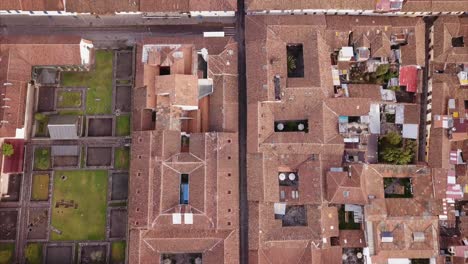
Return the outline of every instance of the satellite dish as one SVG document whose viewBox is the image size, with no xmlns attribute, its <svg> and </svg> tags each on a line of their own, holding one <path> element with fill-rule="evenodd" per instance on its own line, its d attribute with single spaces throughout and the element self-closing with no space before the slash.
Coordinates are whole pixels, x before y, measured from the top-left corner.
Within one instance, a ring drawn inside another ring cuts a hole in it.
<svg viewBox="0 0 468 264">
<path fill-rule="evenodd" d="M 360 259 L 362 259 L 363 255 L 361 252 L 358 252 L 357 254 L 357 258 Z"/>
<path fill-rule="evenodd" d="M 279 175 L 279 179 L 282 181 L 284 181 L 286 178 L 286 174 L 284 173 L 280 173 Z"/>
<path fill-rule="evenodd" d="M 295 173 L 290 173 L 288 176 L 289 180 L 293 181 L 294 179 L 295 181 L 296 177 Z"/>
<path fill-rule="evenodd" d="M 278 123 L 277 125 L 277 129 L 280 131 L 282 131 L 284 128 L 284 124 L 282 123 Z"/>
<path fill-rule="evenodd" d="M 305 127 L 304 124 L 300 123 L 299 125 L 298 123 L 298 129 L 299 131 L 303 131 Z"/>
</svg>

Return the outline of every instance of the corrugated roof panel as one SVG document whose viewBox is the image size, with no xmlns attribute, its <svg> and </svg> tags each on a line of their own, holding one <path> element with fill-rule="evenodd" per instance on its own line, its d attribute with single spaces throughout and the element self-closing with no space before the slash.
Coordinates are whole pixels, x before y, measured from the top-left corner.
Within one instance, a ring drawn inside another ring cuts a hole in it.
<svg viewBox="0 0 468 264">
<path fill-rule="evenodd" d="M 57 146 L 52 146 L 52 156 L 78 156 L 79 154 L 79 149 L 77 145 L 59 145 Z"/>
</svg>

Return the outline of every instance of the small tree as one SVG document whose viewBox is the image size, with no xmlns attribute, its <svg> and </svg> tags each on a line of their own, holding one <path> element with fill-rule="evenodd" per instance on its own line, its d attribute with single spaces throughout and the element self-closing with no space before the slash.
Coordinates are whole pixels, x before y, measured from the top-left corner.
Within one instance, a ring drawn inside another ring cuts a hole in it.
<svg viewBox="0 0 468 264">
<path fill-rule="evenodd" d="M 4 143 L 2 146 L 2 151 L 3 155 L 9 157 L 13 155 L 14 154 L 14 150 L 13 145 L 8 143 Z"/>
<path fill-rule="evenodd" d="M 383 160 L 386 162 L 399 165 L 405 165 L 411 163 L 412 160 L 414 155 L 416 143 L 414 141 L 408 140 L 403 147 L 399 147 L 394 145 L 387 146 L 384 150 L 382 156 Z"/>
<path fill-rule="evenodd" d="M 389 70 L 390 66 L 389 64 L 382 64 L 378 66 L 376 70 L 376 75 L 378 76 L 382 76 L 386 74 Z"/>
<path fill-rule="evenodd" d="M 391 132 L 389 132 L 386 136 L 385 134 L 384 140 L 388 142 L 389 144 L 394 145 L 399 145 L 401 143 L 402 139 L 402 137 L 397 133 L 393 131 Z"/>
</svg>

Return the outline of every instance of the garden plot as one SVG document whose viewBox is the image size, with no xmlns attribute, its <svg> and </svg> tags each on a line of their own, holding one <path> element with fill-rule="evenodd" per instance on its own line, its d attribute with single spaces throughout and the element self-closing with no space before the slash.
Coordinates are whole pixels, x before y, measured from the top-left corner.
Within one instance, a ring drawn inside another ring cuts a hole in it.
<svg viewBox="0 0 468 264">
<path fill-rule="evenodd" d="M 0 240 L 14 240 L 16 237 L 17 226 L 18 212 L 15 210 L 1 210 L 0 213 Z"/>
<path fill-rule="evenodd" d="M 88 147 L 87 149 L 86 166 L 91 167 L 106 167 L 111 166 L 112 162 L 112 151 L 113 151 L 112 147 Z"/>
<path fill-rule="evenodd" d="M 30 239 L 47 239 L 48 221 L 48 209 L 46 208 L 30 208 L 29 212 L 28 229 L 27 238 Z"/>
<path fill-rule="evenodd" d="M 88 127 L 87 136 L 92 137 L 99 137 L 112 136 L 113 124 L 113 120 L 112 116 L 107 118 L 89 118 L 88 121 Z"/>
<path fill-rule="evenodd" d="M 68 264 L 72 264 L 73 262 L 73 256 L 74 252 L 73 247 L 72 245 L 55 245 L 53 246 L 51 245 L 47 247 L 46 254 L 46 263 L 53 263 Z"/>
</svg>

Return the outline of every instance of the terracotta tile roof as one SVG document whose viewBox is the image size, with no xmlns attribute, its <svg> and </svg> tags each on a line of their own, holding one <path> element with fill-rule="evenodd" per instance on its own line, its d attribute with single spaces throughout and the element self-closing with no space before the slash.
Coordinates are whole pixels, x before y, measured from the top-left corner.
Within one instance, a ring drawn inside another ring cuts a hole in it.
<svg viewBox="0 0 468 264">
<path fill-rule="evenodd" d="M 207 10 L 218 11 L 236 11 L 237 9 L 237 2 L 234 0 L 211 0 L 207 1 L 203 0 L 190 0 L 190 10 L 193 11 L 203 11 Z"/>
<path fill-rule="evenodd" d="M 390 46 L 389 35 L 407 31 L 413 37 L 408 45 L 415 47 L 425 41 L 419 42 L 420 32 L 417 28 L 424 24 L 418 19 L 396 19 L 384 17 L 341 17 L 256 16 L 247 18 L 246 45 L 247 61 L 248 117 L 248 162 L 250 214 L 250 231 L 255 234 L 251 241 L 251 255 L 256 257 L 257 263 L 288 263 L 300 261 L 304 263 L 341 263 L 341 247 L 330 247 L 320 238 L 339 235 L 330 230 L 335 221 L 325 221 L 327 205 L 322 205 L 323 194 L 336 193 L 342 188 L 357 194 L 351 203 L 366 204 L 370 201 L 371 205 L 366 207 L 370 220 L 380 220 L 388 214 L 383 187 L 383 177 L 402 177 L 415 174 L 421 167 L 403 166 L 379 166 L 367 165 L 351 166 L 351 172 L 359 177 L 348 179 L 348 175 L 332 175 L 328 173 L 331 167 L 341 166 L 344 147 L 343 138 L 338 132 L 338 119 L 339 115 L 354 116 L 369 115 L 371 102 L 380 101 L 380 87 L 359 86 L 355 89 L 350 85 L 351 98 L 332 98 L 333 94 L 330 70 L 330 55 L 333 50 L 347 44 L 350 29 L 354 35 L 367 38 L 377 54 L 389 52 Z M 277 174 L 281 169 L 297 171 L 299 176 L 299 200 L 285 202 L 289 205 L 304 205 L 307 210 L 307 227 L 283 228 L 281 221 L 274 218 L 274 204 L 280 201 L 280 187 Z M 302 43 L 305 63 L 304 78 L 298 79 L 287 78 L 285 46 L 289 43 Z M 309 132 L 275 132 L 275 121 L 308 120 Z M 286 246 L 283 255 L 295 257 L 271 257 L 271 249 L 272 245 L 285 245 L 286 241 L 292 244 L 303 243 L 290 251 Z M 311 249 L 303 254 L 303 260 L 296 256 L 307 244 L 302 241 L 311 243 Z M 408 123 L 419 120 L 418 111 L 408 113 Z M 428 195 L 428 190 L 419 184 L 414 187 L 423 196 Z M 276 82 L 280 89 L 281 101 L 275 93 L 275 76 L 279 76 Z M 417 61 L 425 56 L 418 55 L 407 60 Z M 309 183 L 306 188 L 302 184 L 303 180 Z M 252 1 L 249 3 L 259 6 L 259 2 Z M 306 160 L 311 154 L 315 154 L 313 159 Z M 416 110 L 410 105 L 408 111 Z M 349 201 L 335 201 L 342 204 Z M 390 207 L 389 213 L 396 212 Z M 314 53 L 317 49 L 324 52 Z"/>
<path fill-rule="evenodd" d="M 434 43 L 434 56 L 433 61 L 444 62 L 454 62 L 459 63 L 468 61 L 468 52 L 466 47 L 452 47 L 452 38 L 462 36 L 466 39 L 468 38 L 468 18 L 448 17 L 442 17 L 434 23 L 434 38 L 439 40 Z"/>
<path fill-rule="evenodd" d="M 338 204 L 359 204 L 363 205 L 367 203 L 367 197 L 365 187 L 365 180 L 361 173 L 363 169 L 361 165 L 350 166 L 350 171 L 338 172 L 333 172 L 329 171 L 327 174 L 327 178 L 328 198 L 331 203 Z"/>
<path fill-rule="evenodd" d="M 373 226 L 374 232 L 374 245 L 378 256 L 389 258 L 430 258 L 438 255 L 438 221 L 437 217 L 427 218 L 419 218 L 405 219 L 401 220 L 397 219 L 388 219 L 378 222 L 374 222 Z M 392 232 L 393 238 L 393 242 L 381 242 L 381 238 L 382 232 Z M 415 241 L 413 237 L 415 232 L 419 232 L 424 234 L 424 240 L 421 242 Z"/>
<path fill-rule="evenodd" d="M 387 34 L 381 32 L 381 33 L 376 34 L 375 38 L 371 41 L 370 50 L 371 48 L 371 56 L 374 57 L 378 57 L 385 58 L 390 57 L 391 49 L 391 45 L 390 40 Z"/>
<path fill-rule="evenodd" d="M 417 104 L 405 104 L 404 109 L 404 123 L 411 124 L 419 124 L 420 122 L 420 114 L 419 109 L 420 111 L 420 106 Z"/>
<path fill-rule="evenodd" d="M 193 75 L 172 74 L 170 75 L 159 75 L 155 76 L 155 94 L 169 94 L 170 101 L 172 105 L 193 106 L 198 106 L 198 80 L 197 76 Z"/>
<path fill-rule="evenodd" d="M 340 236 L 339 235 L 339 226 L 338 215 L 338 211 L 337 207 L 331 206 L 332 207 L 323 206 L 322 209 L 321 224 L 322 222 L 322 235 L 327 238 Z"/>
<path fill-rule="evenodd" d="M 237 106 L 237 98 L 232 90 L 238 83 L 232 80 L 237 75 L 236 44 L 229 38 L 216 40 L 205 47 L 205 40 L 194 38 L 179 42 L 173 39 L 144 40 L 141 45 L 151 44 L 146 67 L 141 60 L 137 65 L 137 83 L 146 85 L 136 96 L 135 101 L 144 103 L 138 110 L 143 112 L 156 104 L 156 126 L 149 131 L 136 131 L 132 136 L 135 142 L 132 146 L 132 163 L 130 185 L 129 207 L 134 209 L 129 212 L 130 240 L 130 263 L 149 263 L 163 253 L 177 252 L 181 253 L 194 252 L 203 252 L 203 263 L 235 262 L 239 259 L 238 240 L 238 187 L 238 169 L 237 125 L 225 124 Z M 197 63 L 195 49 L 207 47 L 212 65 L 208 64 L 208 77 L 213 79 L 215 93 L 199 101 L 197 82 L 195 87 L 187 88 L 186 82 L 178 83 L 177 79 L 181 76 L 195 82 L 198 78 L 193 70 Z M 219 119 L 212 122 L 200 120 L 202 128 L 191 129 L 202 132 L 191 131 L 188 152 L 181 152 L 181 130 L 190 126 L 198 126 L 193 124 L 181 124 L 180 117 L 198 118 L 202 117 L 211 119 L 211 115 L 220 115 Z M 188 174 L 189 184 L 189 204 L 180 205 L 180 174 Z M 201 107 L 212 106 L 229 109 L 223 112 L 209 112 L 202 109 L 190 111 L 182 111 L 177 105 L 195 105 Z M 173 222 L 174 213 L 192 213 L 193 224 L 186 223 L 186 215 L 181 216 L 181 224 L 176 226 Z M 147 105 L 147 93 L 142 91 L 154 84 L 155 89 L 151 94 L 155 100 Z M 171 75 L 158 76 L 159 66 L 171 66 Z M 163 44 L 181 43 L 180 47 L 175 50 L 153 45 L 154 43 Z M 203 132 L 211 129 L 211 123 L 219 132 Z M 183 52 L 184 60 L 178 60 L 180 53 L 176 54 L 177 50 Z M 142 230 L 138 237 L 131 234 L 136 230 Z M 224 65 L 229 60 L 234 66 Z M 221 132 L 229 128 L 232 132 Z M 165 82 L 164 78 L 170 78 L 169 82 Z M 162 96 L 165 92 L 170 96 Z M 139 53 L 140 59 L 144 53 Z"/>
<path fill-rule="evenodd" d="M 428 167 L 417 165 L 407 165 L 403 166 L 399 165 L 373 164 L 364 165 L 362 174 L 365 179 L 366 186 L 365 190 L 367 190 L 368 194 L 376 197 L 374 198 L 380 199 L 384 198 L 383 178 L 403 178 L 411 177 L 413 180 L 414 196 L 418 198 L 427 199 L 431 198 L 432 191 L 431 184 L 426 184 L 432 182 L 430 178 L 431 171 Z"/>
<path fill-rule="evenodd" d="M 331 99 L 326 99 L 326 104 L 329 109 L 334 113 L 339 116 L 341 115 L 346 116 L 359 116 L 368 115 L 370 111 L 370 105 L 373 100 L 369 98 L 335 98 Z"/>
<path fill-rule="evenodd" d="M 312 255 L 312 263 L 315 264 L 315 263 L 322 264 L 328 263 L 333 264 L 338 264 L 342 263 L 342 248 L 338 246 L 333 246 L 321 249 L 316 249 L 312 246 L 311 245 Z"/>
<path fill-rule="evenodd" d="M 80 38 L 66 38 L 62 39 L 58 38 L 51 38 L 49 43 L 41 44 L 33 44 L 36 40 L 40 43 L 43 42 L 43 38 L 26 37 L 22 38 L 3 39 L 0 45 L 0 83 L 11 83 L 11 85 L 3 85 L 0 89 L 10 101 L 4 100 L 2 104 L 10 107 L 0 109 L 0 114 L 7 123 L 0 126 L 0 136 L 5 137 L 10 137 L 15 136 L 16 128 L 23 128 L 27 84 L 31 79 L 31 75 L 32 67 L 38 65 L 42 66 L 53 65 L 82 65 L 80 50 Z M 22 44 L 25 42 L 29 44 Z"/>
<path fill-rule="evenodd" d="M 169 11 L 182 11 L 189 10 L 190 6 L 190 0 L 179 0 L 175 1 L 159 0 L 140 0 L 140 11 L 146 12 Z"/>
<path fill-rule="evenodd" d="M 366 241 L 363 230 L 340 230 L 339 235 L 340 241 L 340 245 L 344 248 L 362 248 L 366 247 Z"/>
<path fill-rule="evenodd" d="M 380 92 L 381 86 L 377 84 L 348 84 L 349 96 L 352 98 L 369 98 L 373 100 L 374 101 L 381 101 L 382 97 Z"/>
<path fill-rule="evenodd" d="M 140 6 L 138 11 L 147 12 L 171 12 L 206 11 L 235 11 L 237 7 L 236 2 L 232 0 L 210 0 L 206 1 L 196 0 L 179 0 L 175 1 L 161 0 L 139 0 Z"/>
<path fill-rule="evenodd" d="M 44 10 L 51 11 L 55 11 L 64 10 L 63 0 L 5 0 L 0 2 L 0 10 L 13 10 L 36 11 L 40 11 Z"/>
<path fill-rule="evenodd" d="M 177 0 L 173 1 L 167 0 L 134 0 L 130 1 L 126 0 L 120 0 L 116 1 L 112 0 L 101 0 L 97 1 L 87 0 L 68 0 L 66 3 L 66 7 L 67 11 L 83 13 L 87 13 L 108 14 L 116 12 L 127 12 L 131 11 L 136 12 L 136 11 L 147 12 L 178 12 L 201 11 L 235 11 L 237 7 L 236 1 L 231 0 L 210 0 L 206 1 L 194 0 Z"/>
<path fill-rule="evenodd" d="M 305 254 L 305 252 L 309 249 L 307 241 L 273 241 L 275 242 L 270 242 L 265 245 L 258 254 L 262 254 L 266 261 L 268 261 L 264 263 L 302 263 L 300 262 Z"/>
<path fill-rule="evenodd" d="M 449 161 L 450 143 L 447 134 L 446 130 L 441 128 L 432 128 L 430 132 L 428 162 L 431 167 L 436 168 L 449 168 Z"/>
<path fill-rule="evenodd" d="M 374 235 L 374 240 L 375 256 L 372 257 L 374 262 L 380 263 L 388 258 L 429 258 L 438 254 L 438 215 L 442 213 L 439 194 L 434 194 L 434 185 L 437 181 L 437 171 L 433 171 L 425 166 L 414 165 L 402 166 L 374 164 L 372 165 L 365 165 L 363 174 L 365 175 L 368 182 L 367 186 L 370 195 L 375 189 L 379 189 L 383 190 L 383 184 L 382 180 L 376 181 L 375 178 L 392 177 L 411 177 L 412 181 L 413 198 L 397 198 L 385 199 L 382 192 L 379 194 L 375 193 L 375 198 L 370 200 L 370 204 L 365 206 L 366 221 L 371 221 Z M 393 242 L 383 242 L 381 236 L 383 232 L 391 232 L 393 238 Z M 423 238 L 421 241 L 413 239 L 416 232 L 419 237 L 422 233 Z M 433 177 L 436 182 L 433 182 Z"/>
<path fill-rule="evenodd" d="M 237 184 L 237 167 L 235 163 L 237 159 L 237 134 L 191 134 L 190 148 L 195 152 L 170 155 L 163 161 L 154 162 L 155 158 L 160 160 L 162 156 L 153 156 L 149 151 L 154 148 L 164 139 L 159 136 L 161 132 L 150 131 L 146 132 L 135 132 L 133 136 L 137 138 L 147 135 L 148 138 L 132 146 L 139 150 L 132 153 L 132 165 L 131 174 L 135 176 L 130 182 L 130 201 L 131 207 L 136 209 L 129 212 L 130 229 L 141 227 L 150 230 L 145 236 L 144 241 L 150 244 L 153 249 L 158 245 L 163 245 L 157 242 L 165 232 L 173 232 L 193 226 L 205 230 L 233 230 L 238 226 L 237 207 L 233 202 L 238 200 L 237 188 L 231 188 Z M 174 236 L 172 240 L 165 239 L 166 243 L 158 252 L 191 252 L 187 240 L 180 237 Z M 190 204 L 182 208 L 179 204 L 180 173 L 189 173 L 190 193 Z M 171 213 L 181 212 L 181 209 L 193 213 L 193 225 L 173 226 Z M 196 238 L 198 242 L 193 242 L 191 246 L 202 247 L 206 241 L 206 249 L 224 239 L 209 242 L 209 236 Z M 217 199 L 207 199 L 207 197 L 217 197 Z M 152 184 L 148 185 L 148 180 L 152 180 Z M 207 151 L 218 148 L 218 151 Z M 180 141 L 180 135 L 175 140 Z M 230 213 L 217 213 L 220 212 L 228 212 L 228 208 Z M 169 144 L 166 139 L 164 144 Z M 139 253 L 145 255 L 144 251 Z M 167 151 L 163 148 L 163 153 Z"/>
<path fill-rule="evenodd" d="M 246 4 L 248 11 L 263 10 L 267 9 L 271 10 L 273 9 L 280 10 L 303 9 L 350 9 L 367 10 L 371 10 L 375 9 L 375 1 L 369 0 L 353 0 L 349 1 L 331 0 L 304 0 L 296 1 L 292 2 L 284 0 L 248 0 Z"/>
<path fill-rule="evenodd" d="M 468 4 L 468 0 L 407 0 L 403 5 L 402 12 L 449 12 L 466 11 L 466 7 Z"/>
<path fill-rule="evenodd" d="M 413 28 L 409 27 L 403 28 L 402 27 L 401 32 L 394 32 L 399 33 L 404 32 L 408 30 L 407 39 L 408 45 L 400 46 L 401 56 L 401 65 L 414 65 L 425 66 L 425 56 L 423 47 L 425 39 L 425 25 L 421 19 L 415 23 Z"/>
</svg>

